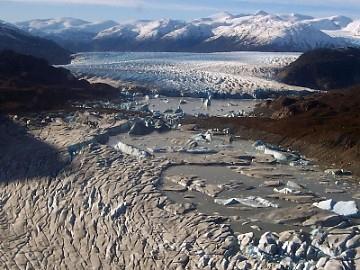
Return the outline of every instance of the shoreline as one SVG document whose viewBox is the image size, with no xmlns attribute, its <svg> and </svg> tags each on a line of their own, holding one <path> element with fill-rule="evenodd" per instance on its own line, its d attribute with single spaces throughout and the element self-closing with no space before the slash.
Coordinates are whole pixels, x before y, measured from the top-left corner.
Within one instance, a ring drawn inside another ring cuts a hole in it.
<svg viewBox="0 0 360 270">
<path fill-rule="evenodd" d="M 275 120 L 267 118 L 253 117 L 250 118 L 246 117 L 232 119 L 215 117 L 205 118 L 199 118 L 189 117 L 182 122 L 185 124 L 196 124 L 201 128 L 207 129 L 216 128 L 222 129 L 229 128 L 233 131 L 234 135 L 238 136 L 242 139 L 263 140 L 269 143 L 282 146 L 302 153 L 309 158 L 314 158 L 322 165 L 324 169 L 332 168 L 341 169 L 346 169 L 352 171 L 355 176 L 360 176 L 360 157 L 353 152 L 348 153 L 346 147 L 342 146 L 340 141 L 336 146 L 333 134 L 327 134 L 315 136 L 317 130 L 310 129 L 313 127 L 305 127 L 301 124 L 291 120 Z M 282 127 L 290 123 L 290 125 L 286 130 Z M 350 159 L 352 162 L 348 163 Z"/>
</svg>

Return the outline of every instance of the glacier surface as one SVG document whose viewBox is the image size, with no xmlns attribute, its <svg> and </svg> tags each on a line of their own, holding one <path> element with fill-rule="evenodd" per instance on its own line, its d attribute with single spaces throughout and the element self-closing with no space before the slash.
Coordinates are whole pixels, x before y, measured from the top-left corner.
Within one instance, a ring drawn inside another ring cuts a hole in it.
<svg viewBox="0 0 360 270">
<path fill-rule="evenodd" d="M 169 96 L 183 96 L 206 97 L 210 94 L 216 98 L 230 97 L 235 98 L 267 98 L 275 95 L 304 92 L 313 90 L 305 88 L 286 85 L 278 82 L 273 79 L 276 70 L 296 60 L 300 53 L 233 52 L 219 53 L 179 53 L 157 52 L 152 53 L 146 52 L 108 52 L 106 53 L 80 53 L 75 55 L 71 64 L 64 67 L 71 70 L 76 76 L 90 80 L 120 82 L 131 83 L 147 87 L 157 93 Z"/>
</svg>

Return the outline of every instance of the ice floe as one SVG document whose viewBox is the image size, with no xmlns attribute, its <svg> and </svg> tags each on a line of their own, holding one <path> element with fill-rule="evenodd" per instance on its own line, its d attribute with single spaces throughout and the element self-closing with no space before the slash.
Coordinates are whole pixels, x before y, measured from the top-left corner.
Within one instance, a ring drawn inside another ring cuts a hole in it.
<svg viewBox="0 0 360 270">
<path fill-rule="evenodd" d="M 249 197 L 241 198 L 219 199 L 215 199 L 214 202 L 218 204 L 227 205 L 231 205 L 240 203 L 241 204 L 252 207 L 257 208 L 262 208 L 271 207 L 278 208 L 279 206 L 280 205 L 271 202 L 263 198 L 255 196 L 247 196 Z"/>
<path fill-rule="evenodd" d="M 278 162 L 283 162 L 290 163 L 294 166 L 297 165 L 307 165 L 306 161 L 301 159 L 301 158 L 298 154 L 285 150 L 280 147 L 266 143 L 262 141 L 257 141 L 252 145 L 254 146 L 256 150 L 264 152 L 265 155 L 270 155 L 274 157 Z"/>
<path fill-rule="evenodd" d="M 124 143 L 120 141 L 114 140 L 113 141 L 110 137 L 109 145 L 113 147 L 115 149 L 124 153 L 141 159 L 150 157 L 151 155 L 147 151 L 141 150 L 135 147 Z"/>
<path fill-rule="evenodd" d="M 359 215 L 359 211 L 357 205 L 355 201 L 341 201 L 337 202 L 332 199 L 328 199 L 328 200 L 317 202 L 313 204 L 315 206 L 321 209 L 331 211 L 339 215 L 348 216 L 357 216 Z"/>
</svg>

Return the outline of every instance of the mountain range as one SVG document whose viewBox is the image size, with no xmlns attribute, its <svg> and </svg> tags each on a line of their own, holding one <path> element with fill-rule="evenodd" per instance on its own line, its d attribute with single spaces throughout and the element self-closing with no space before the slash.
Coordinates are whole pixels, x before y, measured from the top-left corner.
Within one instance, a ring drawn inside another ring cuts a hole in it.
<svg viewBox="0 0 360 270">
<path fill-rule="evenodd" d="M 71 53 L 67 50 L 58 45 L 56 42 L 32 35 L 25 31 L 21 30 L 15 26 L 2 21 L 0 21 L 0 51 L 3 50 L 10 49 L 19 53 L 30 55 L 46 59 L 50 64 L 65 64 L 69 62 Z"/>
<path fill-rule="evenodd" d="M 33 20 L 11 24 L 0 22 L 0 48 L 11 48 L 22 53 L 32 54 L 40 57 L 45 54 L 45 58 L 52 63 L 64 62 L 58 60 L 54 61 L 54 57 L 67 59 L 70 51 L 74 53 L 84 51 L 158 51 L 203 52 L 253 50 L 268 51 L 306 51 L 316 48 L 334 48 L 360 44 L 360 20 L 354 21 L 350 18 L 343 16 L 336 16 L 319 18 L 298 14 L 275 15 L 260 11 L 254 14 L 246 14 L 234 15 L 226 12 L 190 21 L 185 21 L 169 19 L 151 20 L 142 20 L 129 23 L 120 23 L 113 21 L 90 22 L 74 18 L 42 19 Z M 60 54 L 60 46 L 64 49 Z M 50 53 L 49 50 L 55 51 Z"/>
<path fill-rule="evenodd" d="M 321 47 L 340 47 L 348 45 L 349 40 L 335 32 L 343 31 L 352 36 L 360 35 L 360 21 L 354 21 L 350 18 L 343 16 L 336 16 L 319 18 L 298 14 L 275 15 L 262 11 L 253 14 L 246 14 L 234 15 L 226 12 L 213 15 L 207 18 L 203 18 L 190 21 L 185 21 L 169 19 L 153 20 L 142 20 L 129 23 L 117 23 L 113 21 L 106 21 L 94 23 L 72 18 L 37 20 L 22 22 L 15 24 L 20 28 L 32 34 L 53 40 L 67 49 L 75 52 L 82 51 L 179 51 L 202 52 L 246 50 L 281 51 L 304 51 Z"/>
</svg>

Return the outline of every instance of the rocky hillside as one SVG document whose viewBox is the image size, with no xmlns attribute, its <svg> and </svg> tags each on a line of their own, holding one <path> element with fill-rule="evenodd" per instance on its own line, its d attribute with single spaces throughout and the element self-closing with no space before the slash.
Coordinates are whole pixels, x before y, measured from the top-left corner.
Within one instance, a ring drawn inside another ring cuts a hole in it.
<svg viewBox="0 0 360 270">
<path fill-rule="evenodd" d="M 281 119 L 293 117 L 311 118 L 324 117 L 343 117 L 348 116 L 349 118 L 354 117 L 357 122 L 360 115 L 360 86 L 355 86 L 348 89 L 334 91 L 324 94 L 315 94 L 307 96 L 297 97 L 281 97 L 273 101 L 269 101 L 261 104 L 257 109 L 258 112 L 266 114 L 266 108 L 268 113 L 267 115 L 274 119 Z"/>
<path fill-rule="evenodd" d="M 20 54 L 10 50 L 5 50 L 0 52 L 0 78 L 3 86 L 6 82 L 10 86 L 28 86 L 40 84 L 41 85 L 65 85 L 78 83 L 77 81 L 68 70 L 61 68 L 57 68 L 49 66 L 48 62 L 44 59 L 34 57 Z"/>
<path fill-rule="evenodd" d="M 281 98 L 263 103 L 259 107 L 256 112 L 259 117 L 241 118 L 230 118 L 194 119 L 188 121 L 197 124 L 204 128 L 228 128 L 232 129 L 234 133 L 245 139 L 250 138 L 256 140 L 260 139 L 299 151 L 303 153 L 310 158 L 317 158 L 324 166 L 333 166 L 339 168 L 346 168 L 360 176 L 360 86 L 356 86 L 352 88 L 344 90 L 312 95 L 306 97 L 292 98 Z"/>
<path fill-rule="evenodd" d="M 40 37 L 33 36 L 26 32 L 21 30 L 14 26 L 4 22 L 0 21 L 0 51 L 3 50 L 10 49 L 17 52 L 22 54 L 31 55 L 42 58 L 46 59 L 50 64 L 66 64 L 70 62 L 70 53 L 68 50 L 64 49 L 54 42 Z"/>
<path fill-rule="evenodd" d="M 278 79 L 283 82 L 288 84 L 324 90 L 331 90 L 349 87 L 360 83 L 360 49 L 356 48 L 343 48 L 339 49 L 318 49 L 305 53 L 297 59 L 297 60 L 286 67 L 278 74 Z"/>
<path fill-rule="evenodd" d="M 45 60 L 30 56 L 19 54 L 12 51 L 2 51 L 0 54 L 0 111 L 11 111 L 15 112 L 19 111 L 28 110 L 33 111 L 57 108 L 61 107 L 69 101 L 107 98 L 119 96 L 119 91 L 107 85 L 99 84 L 90 84 L 86 81 L 76 79 L 67 69 L 51 67 Z"/>
</svg>

